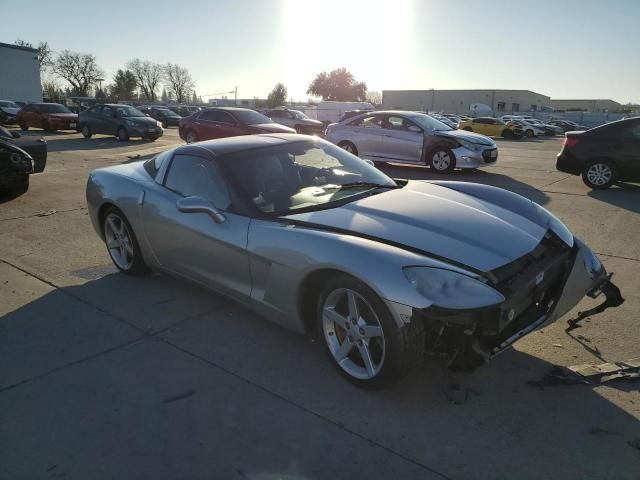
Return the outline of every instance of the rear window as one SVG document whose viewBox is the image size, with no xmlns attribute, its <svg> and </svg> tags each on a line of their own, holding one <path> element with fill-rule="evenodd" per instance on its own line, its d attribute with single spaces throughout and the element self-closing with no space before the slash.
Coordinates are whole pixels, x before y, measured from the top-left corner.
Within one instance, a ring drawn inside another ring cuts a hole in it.
<svg viewBox="0 0 640 480">
<path fill-rule="evenodd" d="M 152 158 L 146 161 L 143 165 L 145 169 L 150 176 L 155 179 L 162 166 L 171 156 L 173 150 L 169 150 L 159 154 Z"/>
</svg>

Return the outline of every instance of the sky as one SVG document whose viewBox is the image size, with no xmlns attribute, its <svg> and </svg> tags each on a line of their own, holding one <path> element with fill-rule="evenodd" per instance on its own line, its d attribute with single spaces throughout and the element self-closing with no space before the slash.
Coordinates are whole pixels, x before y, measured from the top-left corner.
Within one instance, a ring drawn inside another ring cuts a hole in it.
<svg viewBox="0 0 640 480">
<path fill-rule="evenodd" d="M 481 0 L 208 0 L 100 1 L 0 0 L 0 10 L 3 18 L 0 42 L 10 43 L 19 38 L 35 44 L 44 39 L 55 52 L 67 49 L 95 55 L 108 80 L 131 59 L 140 58 L 160 63 L 173 62 L 188 68 L 196 83 L 196 92 L 205 99 L 221 96 L 213 94 L 238 89 L 238 98 L 265 98 L 276 82 L 284 82 L 293 101 L 307 100 L 306 88 L 317 73 L 345 66 L 371 90 L 400 89 L 527 89 L 556 98 L 610 98 L 623 103 L 640 103 L 640 0 L 595 1 L 591 0 L 534 0 L 519 2 Z"/>
</svg>

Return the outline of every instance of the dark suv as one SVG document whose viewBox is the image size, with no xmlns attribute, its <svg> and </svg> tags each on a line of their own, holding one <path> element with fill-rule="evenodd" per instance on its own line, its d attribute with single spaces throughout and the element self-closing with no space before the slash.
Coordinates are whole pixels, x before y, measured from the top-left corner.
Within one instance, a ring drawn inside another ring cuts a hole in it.
<svg viewBox="0 0 640 480">
<path fill-rule="evenodd" d="M 149 113 L 150 116 L 161 123 L 164 128 L 166 128 L 170 126 L 174 126 L 178 127 L 180 121 L 182 117 L 173 111 L 166 107 L 151 107 Z"/>
<path fill-rule="evenodd" d="M 129 139 L 129 137 L 141 137 L 146 139 L 155 140 L 163 135 L 163 130 L 156 120 L 146 115 L 142 112 L 135 108 L 127 105 L 117 104 L 105 104 L 103 105 L 97 105 L 87 110 L 83 111 L 79 114 L 79 122 L 80 130 L 85 138 L 89 138 L 94 134 L 99 134 L 114 135 L 120 140 L 124 141 Z"/>
<path fill-rule="evenodd" d="M 640 181 L 640 117 L 617 121 L 586 131 L 567 132 L 562 149 L 557 157 L 556 167 L 560 171 L 577 175 L 581 175 L 585 184 L 594 189 L 606 189 L 617 181 Z"/>
</svg>

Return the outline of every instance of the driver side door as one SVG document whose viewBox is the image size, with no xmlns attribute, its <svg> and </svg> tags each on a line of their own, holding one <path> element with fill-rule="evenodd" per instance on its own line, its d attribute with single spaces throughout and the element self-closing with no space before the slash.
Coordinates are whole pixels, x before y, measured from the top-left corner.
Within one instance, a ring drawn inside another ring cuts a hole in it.
<svg viewBox="0 0 640 480">
<path fill-rule="evenodd" d="M 146 238 L 156 259 L 164 269 L 192 280 L 242 301 L 248 301 L 251 290 L 251 280 L 247 250 L 247 237 L 250 219 L 232 212 L 230 191 L 215 160 L 190 154 L 175 154 L 160 187 L 146 191 L 142 211 L 142 217 Z M 209 214 L 202 212 L 180 212 L 176 205 L 179 200 L 189 196 L 197 196 L 207 200 L 224 215 L 224 221 L 217 223 Z"/>
</svg>

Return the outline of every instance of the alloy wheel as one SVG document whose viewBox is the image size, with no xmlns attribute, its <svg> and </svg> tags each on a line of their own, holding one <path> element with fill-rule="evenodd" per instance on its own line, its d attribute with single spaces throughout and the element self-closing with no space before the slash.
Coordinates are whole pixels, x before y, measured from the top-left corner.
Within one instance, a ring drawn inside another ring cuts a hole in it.
<svg viewBox="0 0 640 480">
<path fill-rule="evenodd" d="M 349 143 L 342 145 L 342 148 L 346 151 L 353 154 L 354 153 L 354 149 L 351 144 L 347 144 Z"/>
<path fill-rule="evenodd" d="M 588 168 L 587 173 L 587 178 L 590 183 L 597 186 L 601 186 L 606 184 L 611 181 L 613 174 L 610 166 L 604 163 L 594 163 Z"/>
<path fill-rule="evenodd" d="M 382 326 L 375 312 L 369 303 L 359 294 L 353 290 L 345 288 L 339 288 L 329 293 L 322 306 L 322 326 L 325 339 L 330 352 L 337 364 L 349 375 L 358 379 L 367 380 L 376 376 L 383 367 L 385 359 L 385 340 Z"/>
<path fill-rule="evenodd" d="M 434 168 L 438 171 L 444 171 L 448 169 L 451 164 L 451 157 L 447 152 L 443 151 L 438 151 L 433 154 L 432 160 L 432 164 Z"/>
<path fill-rule="evenodd" d="M 111 213 L 106 216 L 104 228 L 105 240 L 110 256 L 116 265 L 123 270 L 129 270 L 133 265 L 135 256 L 131 234 L 127 226 L 123 219 L 115 213 Z"/>
</svg>

